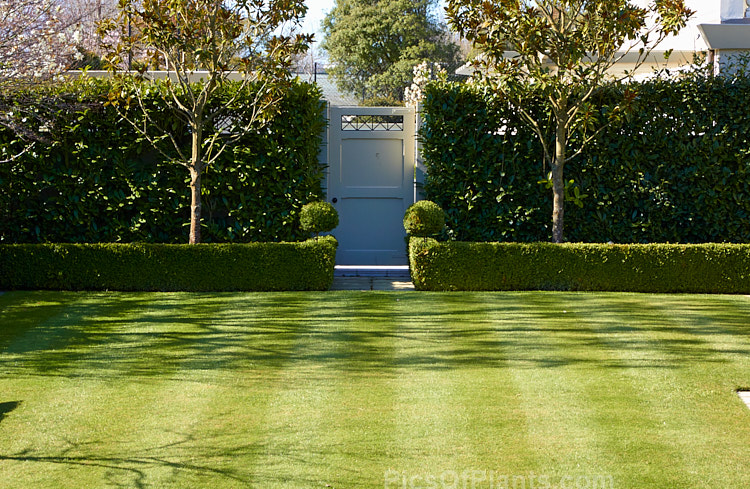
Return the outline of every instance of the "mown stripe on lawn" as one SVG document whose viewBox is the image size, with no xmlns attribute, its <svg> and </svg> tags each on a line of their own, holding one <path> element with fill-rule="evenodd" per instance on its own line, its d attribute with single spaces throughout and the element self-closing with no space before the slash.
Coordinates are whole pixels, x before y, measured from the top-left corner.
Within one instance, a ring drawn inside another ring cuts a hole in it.
<svg viewBox="0 0 750 489">
<path fill-rule="evenodd" d="M 276 411 L 275 398 L 278 392 L 287 388 L 288 372 L 302 349 L 298 343 L 307 330 L 306 317 L 314 297 L 302 294 L 248 294 L 231 300 L 219 317 L 221 327 L 219 333 L 227 333 L 222 340 L 203 345 L 204 350 L 193 363 L 198 372 L 204 370 L 207 356 L 214 358 L 214 368 L 205 374 L 218 381 L 216 395 L 191 431 L 191 439 L 186 445 L 186 455 L 193 454 L 193 460 L 212 470 L 188 470 L 176 472 L 169 482 L 169 487 L 188 487 L 208 485 L 219 487 L 247 487 L 255 478 L 255 466 L 276 448 L 270 446 L 266 435 L 272 422 L 289 413 L 282 414 Z"/>
<path fill-rule="evenodd" d="M 269 393 L 270 401 L 263 417 L 264 425 L 257 436 L 261 449 L 255 459 L 249 462 L 252 485 L 259 487 L 323 487 L 336 477 L 335 472 L 352 467 L 332 467 L 337 454 L 347 446 L 336 436 L 342 407 L 337 398 L 338 383 L 347 384 L 350 380 L 346 374 L 348 362 L 352 363 L 354 370 L 367 367 L 367 359 L 361 357 L 358 344 L 350 344 L 355 331 L 351 317 L 360 308 L 367 306 L 367 301 L 358 300 L 356 294 L 330 301 L 323 295 L 318 295 L 316 300 L 311 300 L 299 315 L 299 329 L 295 337 L 289 361 L 280 372 L 278 380 Z"/>
<path fill-rule="evenodd" d="M 23 352 L 2 355 L 5 360 L 18 357 L 20 377 L 3 379 L 3 392 L 18 396 L 23 405 L 14 412 L 12 422 L 26 425 L 23 439 L 8 440 L 1 450 L 5 457 L 0 477 L 5 487 L 11 487 L 16 481 L 33 480 L 40 487 L 60 487 L 61 481 L 71 480 L 71 487 L 79 487 L 83 480 L 93 484 L 100 483 L 105 473 L 116 468 L 120 461 L 111 459 L 99 453 L 98 447 L 109 445 L 108 429 L 124 419 L 123 406 L 116 404 L 122 394 L 121 389 L 108 383 L 111 379 L 107 370 L 100 371 L 95 367 L 107 365 L 98 355 L 106 354 L 111 330 L 118 325 L 106 320 L 118 310 L 105 296 L 96 294 L 79 295 L 60 317 L 30 331 L 38 334 L 39 351 L 28 348 L 36 342 L 32 336 L 24 337 L 19 345 L 10 345 L 9 350 Z M 24 376 L 35 376 L 34 391 L 27 390 L 30 384 Z M 116 414 L 106 413 L 107 408 L 112 408 Z M 76 475 L 67 478 L 61 474 Z"/>
<path fill-rule="evenodd" d="M 273 389 L 278 388 L 280 371 L 293 355 L 293 345 L 300 332 L 308 298 L 291 295 L 212 295 L 196 295 L 188 306 L 175 309 L 186 319 L 166 336 L 172 343 L 166 364 L 177 367 L 170 374 L 163 394 L 155 398 L 150 409 L 165 414 L 155 416 L 157 425 L 151 427 L 151 433 L 162 433 L 164 439 L 151 442 L 160 464 L 155 464 L 148 473 L 151 483 L 168 487 L 190 487 L 208 485 L 219 487 L 244 487 L 251 479 L 250 467 L 263 448 L 259 440 Z"/>
<path fill-rule="evenodd" d="M 410 308 L 423 312 L 415 320 L 399 324 L 397 331 L 399 340 L 395 346 L 395 381 L 396 396 L 394 400 L 396 407 L 393 414 L 395 455 L 391 459 L 392 466 L 388 466 L 388 483 L 400 474 L 407 481 L 414 479 L 424 485 L 431 483 L 424 479 L 440 477 L 444 472 L 455 470 L 457 459 L 466 448 L 456 432 L 461 413 L 456 411 L 462 409 L 455 396 L 456 366 L 451 365 L 450 353 L 455 347 L 451 335 L 454 324 L 451 308 L 430 296 L 427 305 Z"/>
<path fill-rule="evenodd" d="M 74 300 L 78 295 L 46 292 L 10 292 L 0 296 L 0 353 L 4 352 L 8 346 L 14 343 L 25 344 L 21 337 L 37 337 L 36 333 L 29 331 L 49 322 L 62 314 L 65 309 L 69 306 L 68 301 Z M 26 349 L 30 347 L 27 341 Z"/>
<path fill-rule="evenodd" d="M 538 473 L 538 461 L 532 452 L 526 449 L 529 445 L 528 432 L 530 420 L 524 408 L 517 379 L 511 369 L 514 354 L 508 336 L 497 333 L 501 330 L 515 327 L 514 307 L 516 302 L 513 297 L 503 294 L 449 294 L 443 300 L 453 308 L 453 337 L 458 343 L 451 356 L 460 366 L 460 377 L 455 389 L 459 402 L 464 408 L 464 425 L 460 429 L 469 435 L 472 447 L 471 455 L 465 458 L 462 466 L 470 469 L 474 473 L 463 475 L 471 480 L 487 479 L 485 486 L 494 483 L 502 487 L 506 480 L 512 487 L 514 476 L 522 476 L 527 485 L 537 485 L 538 481 L 533 481 L 533 474 Z"/>
<path fill-rule="evenodd" d="M 517 447 L 527 461 L 533 461 L 533 465 L 520 466 L 509 475 L 530 484 L 550 484 L 555 488 L 564 477 L 597 475 L 597 457 L 601 442 L 599 435 L 590 425 L 597 406 L 591 404 L 587 391 L 591 387 L 589 383 L 597 383 L 601 380 L 580 374 L 590 359 L 579 357 L 575 343 L 576 324 L 574 319 L 568 316 L 543 293 L 522 293 L 504 296 L 513 305 L 505 304 L 500 307 L 487 300 L 488 311 L 495 320 L 495 332 L 507 356 L 509 373 L 516 386 L 526 431 Z"/>
<path fill-rule="evenodd" d="M 129 375 L 145 380 L 145 395 L 141 408 L 144 418 L 135 420 L 124 432 L 129 442 L 121 447 L 133 456 L 148 461 L 144 473 L 149 483 L 157 487 L 173 487 L 175 479 L 196 477 L 219 482 L 234 478 L 234 471 L 214 462 L 226 455 L 217 445 L 217 439 L 201 431 L 201 425 L 217 404 L 221 404 L 234 387 L 226 381 L 224 369 L 233 366 L 234 353 L 229 346 L 235 341 L 223 318 L 231 296 L 210 294 L 180 294 L 165 296 L 151 310 L 160 314 L 146 314 L 145 322 L 138 326 L 140 335 L 147 331 L 151 338 L 142 345 L 142 357 L 147 363 L 131 369 Z M 163 381 L 151 382 L 148 364 Z"/>
<path fill-rule="evenodd" d="M 738 474 L 744 474 L 746 482 L 750 485 L 750 474 L 746 469 L 750 453 L 750 418 L 739 403 L 735 391 L 742 379 L 750 379 L 750 345 L 747 328 L 750 301 L 746 298 L 714 296 L 702 297 L 699 306 L 692 296 L 658 297 L 640 309 L 642 317 L 652 328 L 651 335 L 657 343 L 659 353 L 674 365 L 661 380 L 658 392 L 648 391 L 649 398 L 660 400 L 661 404 L 652 406 L 667 418 L 664 427 L 674 449 L 684 460 L 684 474 L 673 476 L 678 483 L 699 486 L 723 487 L 736 482 Z M 717 378 L 717 371 L 723 374 Z"/>
<path fill-rule="evenodd" d="M 666 478 L 678 487 L 692 482 L 683 476 L 690 465 L 685 452 L 675 446 L 673 438 L 667 428 L 672 419 L 653 407 L 659 403 L 661 393 L 649 386 L 657 386 L 672 375 L 674 366 L 681 361 L 666 354 L 650 330 L 653 323 L 642 323 L 635 311 L 642 311 L 655 298 L 645 295 L 608 294 L 598 297 L 581 294 L 571 294 L 566 297 L 555 296 L 556 301 L 567 300 L 557 308 L 566 307 L 569 315 L 575 317 L 581 330 L 579 340 L 583 351 L 601 351 L 590 364 L 591 376 L 600 373 L 601 383 L 587 394 L 596 406 L 595 416 L 588 422 L 601 438 L 602 450 L 607 455 L 601 458 L 601 474 L 611 474 L 617 484 L 629 487 L 648 486 Z M 669 457 L 675 472 L 672 476 L 653 470 L 650 460 Z M 647 328 L 635 337 L 630 335 L 630 330 Z M 626 309 L 628 313 L 618 314 Z M 652 392 L 644 391 L 645 387 Z"/>
<path fill-rule="evenodd" d="M 75 470 L 79 482 L 86 479 L 95 485 L 106 478 L 128 486 L 144 482 L 160 484 L 170 480 L 176 474 L 197 474 L 211 478 L 233 478 L 234 472 L 216 468 L 205 461 L 230 460 L 222 447 L 216 448 L 213 440 L 205 436 L 196 436 L 194 427 L 203 419 L 209 406 L 220 405 L 229 390 L 245 388 L 224 382 L 222 369 L 237 366 L 225 360 L 233 357 L 223 340 L 217 339 L 224 327 L 219 317 L 224 306 L 222 299 L 184 295 L 149 295 L 144 303 L 138 296 L 121 296 L 118 314 L 103 309 L 96 323 L 81 322 L 78 327 L 86 337 L 99 339 L 100 344 L 88 343 L 89 354 L 78 358 L 77 364 L 66 366 L 71 382 L 54 382 L 43 396 L 27 403 L 47 409 L 57 401 L 61 406 L 44 415 L 57 418 L 41 436 L 66 437 L 65 441 L 42 440 L 28 443 L 22 458 L 40 462 L 49 461 L 41 471 L 36 467 L 30 467 L 36 480 L 54 480 L 63 471 Z M 123 400 L 128 399 L 126 406 L 111 403 Z M 103 330 L 103 322 L 111 327 Z"/>
<path fill-rule="evenodd" d="M 617 370 L 608 367 L 612 362 L 611 353 L 599 347 L 598 340 L 587 330 L 586 321 L 599 321 L 599 314 L 607 314 L 602 310 L 593 309 L 594 317 L 579 316 L 576 311 L 580 298 L 576 295 L 537 293 L 522 293 L 513 295 L 518 302 L 514 311 L 496 311 L 502 315 L 512 314 L 515 318 L 512 324 L 497 330 L 505 339 L 512 359 L 510 369 L 516 381 L 528 421 L 528 449 L 537 459 L 536 476 L 557 487 L 566 481 L 615 482 L 620 474 L 616 460 L 620 456 L 613 446 L 617 435 L 611 436 L 614 427 L 628 422 L 629 413 L 620 412 L 616 408 L 623 403 L 627 405 L 631 390 L 629 384 L 622 379 Z"/>
<path fill-rule="evenodd" d="M 399 415 L 394 380 L 397 376 L 394 360 L 396 345 L 403 339 L 399 337 L 399 327 L 403 320 L 402 303 L 409 294 L 369 292 L 341 292 L 338 296 L 346 298 L 349 306 L 337 313 L 343 320 L 338 327 L 330 329 L 324 341 L 335 359 L 331 364 L 331 377 L 324 381 L 332 385 L 331 398 L 325 408 L 322 430 L 319 434 L 324 451 L 329 461 L 324 468 L 320 484 L 335 487 L 382 487 L 383 475 L 388 461 L 399 456 L 393 438 L 395 418 Z"/>
<path fill-rule="evenodd" d="M 518 460 L 517 435 L 524 432 L 525 419 L 519 415 L 516 388 L 505 367 L 505 359 L 491 330 L 492 323 L 484 312 L 484 305 L 472 294 L 431 294 L 418 296 L 423 303 L 408 310 L 422 311 L 400 328 L 401 340 L 398 345 L 398 378 L 400 394 L 398 401 L 396 437 L 401 453 L 389 474 L 392 482 L 430 484 L 434 482 L 441 484 L 490 484 L 489 477 L 505 474 Z"/>
</svg>

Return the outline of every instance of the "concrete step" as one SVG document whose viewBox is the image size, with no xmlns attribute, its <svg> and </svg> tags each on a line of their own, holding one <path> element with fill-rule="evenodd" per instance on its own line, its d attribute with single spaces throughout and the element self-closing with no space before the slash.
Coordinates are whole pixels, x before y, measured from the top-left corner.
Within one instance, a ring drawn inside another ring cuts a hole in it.
<svg viewBox="0 0 750 489">
<path fill-rule="evenodd" d="M 350 290 L 357 291 L 413 291 L 414 287 L 411 281 L 407 278 L 364 277 L 335 277 L 331 289 L 331 290 L 336 291 Z"/>
<path fill-rule="evenodd" d="M 392 265 L 388 266 L 378 265 L 335 265 L 334 277 L 366 277 L 379 278 L 410 279 L 409 269 L 408 265 Z"/>
</svg>

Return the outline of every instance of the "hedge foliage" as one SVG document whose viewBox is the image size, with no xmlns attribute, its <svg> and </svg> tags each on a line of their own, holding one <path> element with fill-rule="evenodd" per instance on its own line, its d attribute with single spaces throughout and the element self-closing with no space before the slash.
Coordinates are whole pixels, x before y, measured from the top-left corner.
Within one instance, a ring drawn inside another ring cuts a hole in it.
<svg viewBox="0 0 750 489">
<path fill-rule="evenodd" d="M 14 161 L 0 165 L 0 243 L 83 242 L 138 242 L 181 243 L 187 241 L 190 202 L 188 172 L 184 167 L 168 162 L 106 103 L 113 81 L 89 79 L 17 94 L 31 104 L 46 107 L 57 119 L 59 126 L 52 145 L 37 144 L 32 150 Z M 280 102 L 280 114 L 266 127 L 249 134 L 228 150 L 216 164 L 206 169 L 203 176 L 203 242 L 291 241 L 306 238 L 299 226 L 297 214 L 303 204 L 320 199 L 322 171 L 317 158 L 325 126 L 324 111 L 319 88 L 305 83 L 294 83 Z M 145 106 L 153 119 L 174 127 L 176 133 L 184 135 L 186 147 L 190 145 L 189 134 L 180 118 L 161 107 L 158 84 L 146 88 Z M 24 144 L 9 130 L 0 130 L 0 157 L 17 153 Z M 248 90 L 233 108 L 237 118 L 241 118 L 246 105 L 252 98 L 254 90 Z M 237 84 L 227 83 L 211 104 L 221 103 L 237 90 Z M 163 149 L 173 152 L 167 142 Z"/>
<path fill-rule="evenodd" d="M 750 244 L 695 244 L 689 245 L 667 244 L 586 244 L 454 242 L 439 242 L 434 240 L 410 239 L 410 268 L 416 290 L 444 291 L 461 290 L 552 290 L 607 291 L 663 293 L 717 293 L 750 294 Z"/>
<path fill-rule="evenodd" d="M 601 106 L 619 99 L 627 89 L 637 93 L 633 112 L 625 123 L 608 127 L 579 157 L 566 165 L 566 181 L 575 180 L 569 191 L 587 195 L 578 206 L 566 202 L 565 237 L 572 242 L 656 243 L 750 242 L 750 103 L 750 78 L 705 77 L 696 75 L 677 81 L 663 79 L 609 88 L 598 95 Z M 437 81 L 427 87 L 423 110 L 422 148 L 427 170 L 425 196 L 448 211 L 448 237 L 466 241 L 547 241 L 551 239 L 552 192 L 539 182 L 547 178 L 537 137 L 520 120 L 515 111 L 501 98 L 481 87 Z M 530 100 L 528 108 L 541 114 L 542 107 Z"/>
<path fill-rule="evenodd" d="M 327 236 L 319 239 L 292 243 L 204 244 L 151 244 L 143 243 L 125 244 L 111 243 L 89 244 L 28 244 L 0 245 L 0 290 L 27 289 L 149 291 L 237 291 L 327 290 L 332 284 L 337 243 L 333 237 Z"/>
</svg>

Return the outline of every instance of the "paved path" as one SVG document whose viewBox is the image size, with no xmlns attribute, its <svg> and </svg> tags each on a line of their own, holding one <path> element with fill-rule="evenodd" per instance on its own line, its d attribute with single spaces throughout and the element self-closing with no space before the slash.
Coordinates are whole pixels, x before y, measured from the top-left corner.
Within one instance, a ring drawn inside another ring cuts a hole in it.
<svg viewBox="0 0 750 489">
<path fill-rule="evenodd" d="M 750 407 L 750 391 L 739 391 L 738 393 L 740 397 L 745 403 L 748 407 L 749 409 Z"/>
<path fill-rule="evenodd" d="M 405 265 L 396 266 L 390 265 L 385 266 L 371 265 L 335 265 L 334 279 L 331 290 L 382 291 L 394 291 L 415 290 L 409 276 L 409 267 Z"/>
<path fill-rule="evenodd" d="M 378 291 L 400 291 L 415 290 L 412 282 L 405 278 L 369 277 L 335 277 L 331 289 L 332 290 L 348 290 L 369 291 L 373 290 Z"/>
</svg>

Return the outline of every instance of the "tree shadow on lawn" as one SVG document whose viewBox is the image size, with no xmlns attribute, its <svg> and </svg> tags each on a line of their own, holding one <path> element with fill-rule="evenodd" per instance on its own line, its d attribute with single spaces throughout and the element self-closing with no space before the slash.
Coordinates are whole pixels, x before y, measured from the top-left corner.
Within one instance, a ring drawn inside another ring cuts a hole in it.
<svg viewBox="0 0 750 489">
<path fill-rule="evenodd" d="M 96 471 L 101 471 L 101 482 L 107 481 L 107 486 L 145 489 L 163 485 L 164 470 L 170 471 L 168 478 L 190 478 L 200 480 L 207 486 L 227 481 L 238 482 L 249 486 L 255 479 L 250 467 L 235 466 L 226 468 L 227 462 L 240 460 L 251 461 L 268 454 L 270 450 L 280 450 L 280 447 L 271 448 L 258 444 L 233 445 L 229 447 L 221 447 L 221 441 L 203 437 L 199 440 L 188 434 L 165 433 L 165 435 L 179 435 L 179 440 L 158 446 L 132 449 L 118 446 L 111 441 L 88 441 L 82 444 L 65 439 L 66 447 L 52 452 L 30 448 L 10 455 L 0 455 L 0 462 L 15 462 L 62 466 L 73 471 L 64 473 L 66 481 L 79 477 L 83 480 L 97 479 Z M 300 485 L 316 486 L 319 481 L 297 480 Z M 287 459 L 293 458 L 293 453 L 277 454 Z M 301 463 L 310 464 L 311 460 L 297 460 Z M 78 475 L 76 470 L 89 472 Z"/>
<path fill-rule="evenodd" d="M 12 401 L 8 402 L 0 402 L 0 423 L 4 420 L 6 416 L 17 408 L 21 405 L 21 401 Z"/>
<path fill-rule="evenodd" d="M 543 293 L 515 294 L 462 294 L 364 293 L 358 294 L 94 294 L 65 296 L 64 306 L 32 324 L 28 322 L 8 341 L 0 356 L 1 376 L 33 375 L 107 378 L 124 377 L 179 376 L 191 371 L 246 370 L 249 374 L 288 367 L 385 374 L 405 368 L 439 370 L 474 368 L 526 367 L 681 368 L 700 362 L 722 363 L 735 356 L 750 355 L 749 303 L 726 298 L 701 296 L 695 303 L 662 295 L 649 300 L 644 308 L 644 296 Z M 731 338 L 731 347 L 716 351 L 715 338 Z M 1 323 L 23 316 L 20 304 Z M 669 318 L 665 313 L 665 306 L 673 312 Z M 684 316 L 684 323 L 674 320 Z"/>
</svg>

